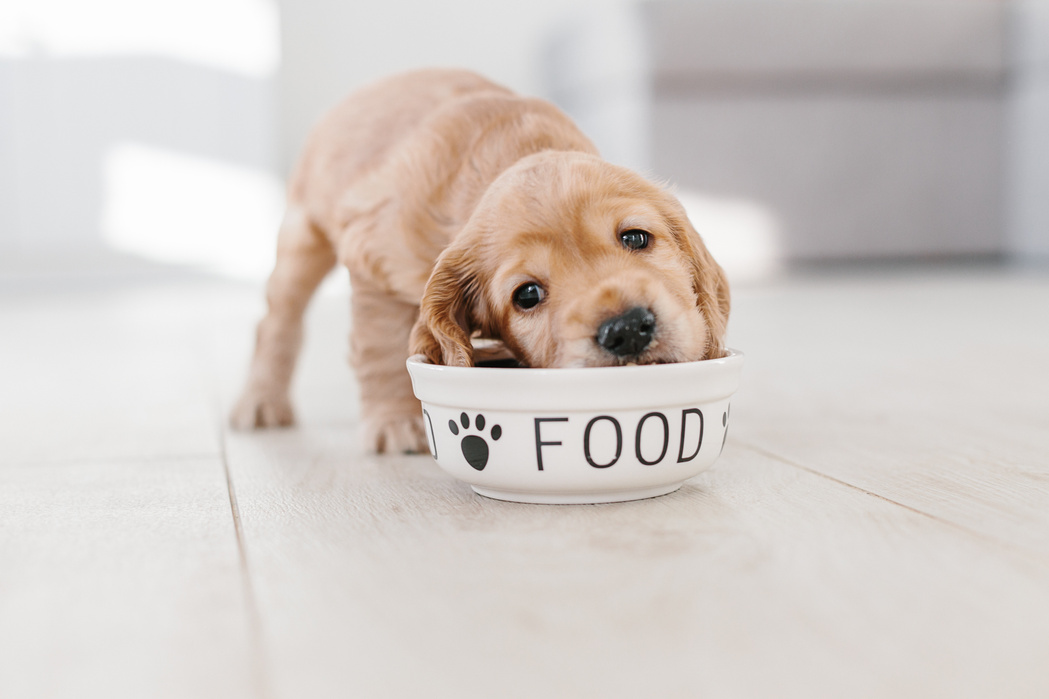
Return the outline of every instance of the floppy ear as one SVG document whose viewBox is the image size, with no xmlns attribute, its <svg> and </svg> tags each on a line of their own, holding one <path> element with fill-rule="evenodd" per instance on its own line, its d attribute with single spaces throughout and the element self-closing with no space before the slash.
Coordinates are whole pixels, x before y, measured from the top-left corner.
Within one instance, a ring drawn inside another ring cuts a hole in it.
<svg viewBox="0 0 1049 699">
<path fill-rule="evenodd" d="M 473 365 L 472 348 L 470 337 L 473 327 L 472 311 L 477 290 L 477 279 L 469 264 L 469 257 L 463 249 L 452 246 L 446 249 L 438 258 L 424 291 L 420 306 L 419 317 L 411 332 L 410 345 L 412 354 L 422 354 L 433 364 L 468 367 Z"/>
<path fill-rule="evenodd" d="M 675 218 L 679 220 L 673 221 L 679 240 L 692 274 L 694 290 L 697 296 L 697 304 L 707 323 L 709 331 L 706 350 L 704 358 L 719 358 L 725 355 L 724 342 L 730 309 L 730 295 L 728 281 L 723 270 L 712 257 L 679 203 L 675 208 Z"/>
</svg>

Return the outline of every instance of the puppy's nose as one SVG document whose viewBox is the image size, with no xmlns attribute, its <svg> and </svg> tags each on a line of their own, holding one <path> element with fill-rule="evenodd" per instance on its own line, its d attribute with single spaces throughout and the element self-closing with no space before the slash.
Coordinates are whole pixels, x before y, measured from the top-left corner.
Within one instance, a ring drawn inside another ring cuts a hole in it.
<svg viewBox="0 0 1049 699">
<path fill-rule="evenodd" d="M 635 307 L 620 315 L 607 320 L 600 325 L 596 338 L 597 343 L 606 350 L 615 355 L 622 357 L 639 355 L 650 343 L 656 328 L 655 316 L 648 308 Z"/>
</svg>

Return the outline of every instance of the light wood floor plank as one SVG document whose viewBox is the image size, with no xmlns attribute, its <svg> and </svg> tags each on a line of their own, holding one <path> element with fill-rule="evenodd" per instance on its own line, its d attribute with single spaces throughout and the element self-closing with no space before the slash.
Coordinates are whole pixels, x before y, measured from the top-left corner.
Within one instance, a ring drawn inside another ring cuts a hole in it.
<svg viewBox="0 0 1049 699">
<path fill-rule="evenodd" d="M 670 497 L 606 506 L 560 507 L 518 505 L 485 500 L 444 475 L 425 457 L 380 458 L 363 456 L 351 435 L 332 428 L 230 438 L 229 453 L 276 696 L 565 696 L 828 696 L 1036 696 L 1049 690 L 1041 664 L 1049 652 L 1049 574 L 1043 564 L 1017 556 L 925 516 L 732 444 L 719 467 Z"/>
<path fill-rule="evenodd" d="M 777 286 L 739 296 L 733 330 L 748 355 L 745 383 L 734 404 L 733 436 L 803 466 L 1038 555 L 1049 556 L 1049 373 L 1044 365 L 1049 353 L 1049 323 L 1043 320 L 1049 302 L 1049 278 L 957 273 L 932 277 L 833 279 Z"/>
<path fill-rule="evenodd" d="M 0 696 L 6 699 L 177 698 L 262 697 L 261 679 L 254 667 L 247 606 L 222 463 L 216 458 L 13 465 L 0 466 Z"/>
<path fill-rule="evenodd" d="M 0 298 L 0 423 L 4 432 L 0 445 L 0 463 L 74 461 L 93 459 L 218 455 L 217 395 L 209 365 L 211 303 L 223 298 L 223 286 L 183 282 L 170 284 L 78 288 L 45 292 L 6 287 Z"/>
<path fill-rule="evenodd" d="M 717 467 L 672 496 L 637 503 L 572 507 L 526 506 L 485 500 L 447 477 L 426 457 L 368 457 L 356 441 L 356 388 L 346 364 L 347 299 L 322 296 L 312 305 L 295 395 L 300 429 L 221 437 L 225 411 L 241 385 L 261 304 L 261 290 L 199 281 L 0 297 L 0 697 L 132 696 L 257 697 L 395 696 L 1042 697 L 1049 694 L 1044 658 L 1049 656 L 1049 373 L 1042 368 L 1049 353 L 1049 278 L 984 270 L 883 274 L 858 269 L 736 289 L 730 343 L 747 353 L 743 387 L 734 401 L 729 446 Z M 222 459 L 228 460 L 239 521 L 233 521 Z"/>
</svg>

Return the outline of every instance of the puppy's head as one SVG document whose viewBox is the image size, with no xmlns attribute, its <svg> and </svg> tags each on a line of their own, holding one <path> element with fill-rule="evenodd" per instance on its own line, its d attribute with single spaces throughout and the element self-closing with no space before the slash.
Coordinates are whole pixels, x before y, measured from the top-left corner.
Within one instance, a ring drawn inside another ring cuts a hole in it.
<svg viewBox="0 0 1049 699">
<path fill-rule="evenodd" d="M 630 171 L 583 153 L 545 152 L 522 159 L 490 185 L 467 225 L 438 259 L 421 301 L 420 316 L 412 334 L 412 352 L 425 354 L 432 363 L 460 366 L 472 365 L 471 335 L 501 340 L 523 365 L 534 367 L 568 367 L 681 362 L 721 356 L 729 306 L 728 286 L 722 270 L 712 259 L 678 201 L 666 191 Z"/>
</svg>

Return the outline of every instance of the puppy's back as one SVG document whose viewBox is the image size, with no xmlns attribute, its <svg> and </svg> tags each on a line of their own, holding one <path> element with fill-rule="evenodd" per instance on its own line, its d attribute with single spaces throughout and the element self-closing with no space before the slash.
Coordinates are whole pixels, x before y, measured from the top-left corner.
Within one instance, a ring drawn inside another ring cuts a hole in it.
<svg viewBox="0 0 1049 699">
<path fill-rule="evenodd" d="M 467 96 L 488 93 L 495 95 L 513 95 L 509 90 L 469 71 L 432 69 L 411 72 L 383 79 L 352 94 L 328 112 L 310 133 L 300 158 L 291 175 L 288 192 L 289 204 L 303 209 L 315 223 L 331 235 L 337 233 L 331 229 L 336 222 L 333 217 L 340 196 L 382 165 L 394 149 L 408 138 L 421 123 L 447 103 Z"/>
</svg>

